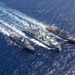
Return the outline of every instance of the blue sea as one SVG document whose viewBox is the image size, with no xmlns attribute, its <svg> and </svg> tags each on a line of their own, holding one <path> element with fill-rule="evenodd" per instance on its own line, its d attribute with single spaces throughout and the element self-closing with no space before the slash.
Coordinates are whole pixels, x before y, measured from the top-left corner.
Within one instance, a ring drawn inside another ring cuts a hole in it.
<svg viewBox="0 0 75 75">
<path fill-rule="evenodd" d="M 1 32 L 0 34 L 0 75 L 75 75 L 75 45 L 69 44 L 64 44 L 62 47 L 62 51 L 60 52 L 54 52 L 48 51 L 44 49 L 36 47 L 37 48 L 35 52 L 31 52 L 27 50 L 21 48 L 17 46 L 14 46 L 14 44 L 10 43 L 11 42 L 7 40 L 11 39 L 5 35 L 4 36 Z M 75 0 L 7 0 L 0 0 L 3 3 L 8 7 L 12 8 L 13 9 L 18 10 L 24 14 L 28 15 L 29 17 L 33 18 L 38 21 L 48 25 L 54 25 L 61 29 L 65 29 L 66 28 L 74 37 L 75 35 L 75 4 Z"/>
</svg>

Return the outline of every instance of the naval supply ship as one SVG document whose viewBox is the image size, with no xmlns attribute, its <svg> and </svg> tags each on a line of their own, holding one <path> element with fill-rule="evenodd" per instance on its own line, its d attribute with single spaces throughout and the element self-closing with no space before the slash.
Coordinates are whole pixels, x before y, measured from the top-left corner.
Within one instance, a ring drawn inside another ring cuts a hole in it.
<svg viewBox="0 0 75 75">
<path fill-rule="evenodd" d="M 24 28 L 23 32 L 28 35 L 43 43 L 44 44 L 49 47 L 53 47 L 60 51 L 61 51 L 61 46 L 59 42 L 57 41 L 56 40 L 57 36 L 56 38 L 52 33 L 50 33 L 44 28 L 43 27 L 31 24 L 24 26 Z"/>
<path fill-rule="evenodd" d="M 38 22 L 33 19 L 32 19 L 21 13 L 17 12 L 14 10 L 12 10 L 8 8 L 1 6 L 0 7 L 1 7 L 0 10 L 0 22 L 2 23 L 9 28 L 11 28 L 12 30 L 12 31 L 8 32 L 10 33 L 10 38 L 18 44 L 24 48 L 29 48 L 29 49 L 31 48 L 33 52 L 35 50 L 33 46 L 34 43 L 35 44 L 38 46 L 40 46 L 49 50 L 57 51 L 61 51 L 62 48 L 61 47 L 62 40 L 63 41 L 70 43 L 75 43 L 75 39 L 70 35 L 68 35 L 70 34 L 66 32 L 65 34 L 65 32 L 61 30 L 56 27 L 55 27 L 44 25 Z M 18 31 L 17 33 L 18 30 L 22 33 L 25 35 L 21 35 Z M 13 30 L 14 30 L 14 34 L 13 32 Z M 28 43 L 26 42 L 27 40 L 28 42 Z M 59 42 L 60 40 L 61 42 L 61 43 Z M 14 29 L 16 29 L 15 31 Z M 33 44 L 31 44 L 32 42 Z M 15 12 L 12 12 L 13 11 Z"/>
</svg>

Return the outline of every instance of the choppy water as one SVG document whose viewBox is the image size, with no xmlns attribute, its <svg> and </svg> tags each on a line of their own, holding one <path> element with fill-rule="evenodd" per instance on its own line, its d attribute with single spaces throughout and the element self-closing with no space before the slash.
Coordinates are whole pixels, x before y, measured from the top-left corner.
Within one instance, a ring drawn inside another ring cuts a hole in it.
<svg viewBox="0 0 75 75">
<path fill-rule="evenodd" d="M 0 34 L 0 75 L 75 75 L 75 45 L 67 44 L 63 45 L 63 49 L 62 52 L 58 53 L 53 53 L 49 51 L 47 51 L 41 48 L 37 48 L 37 50 L 33 53 L 26 50 L 24 50 L 18 47 L 13 45 L 9 40 L 9 37 L 6 36 L 1 33 Z M 57 0 L 58 1 L 51 0 L 42 0 L 38 1 L 40 0 L 35 1 L 31 0 L 30 1 L 26 0 L 21 0 L 21 3 L 20 0 L 15 0 L 11 1 L 11 0 L 7 2 L 8 1 L 2 0 L 9 8 L 10 5 L 10 7 L 18 10 L 22 12 L 27 14 L 29 16 L 39 20 L 40 21 L 45 22 L 47 24 L 53 24 L 53 23 L 57 26 L 61 28 L 67 27 L 68 31 L 74 35 L 75 31 L 74 32 L 75 28 L 75 1 L 73 0 L 70 1 L 66 0 L 67 1 L 63 0 L 59 0 L 61 1 Z"/>
</svg>

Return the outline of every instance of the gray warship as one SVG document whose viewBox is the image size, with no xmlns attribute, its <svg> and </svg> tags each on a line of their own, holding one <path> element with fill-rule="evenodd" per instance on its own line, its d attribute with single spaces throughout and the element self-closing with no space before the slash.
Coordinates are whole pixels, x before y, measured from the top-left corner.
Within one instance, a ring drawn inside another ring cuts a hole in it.
<svg viewBox="0 0 75 75">
<path fill-rule="evenodd" d="M 15 32 L 16 33 L 12 33 L 11 32 L 10 37 L 15 43 L 16 41 L 16 45 L 17 44 L 23 48 L 24 49 L 25 48 L 26 49 L 30 49 L 28 50 L 34 51 L 35 50 L 34 45 L 35 44 L 26 38 Z"/>
<path fill-rule="evenodd" d="M 75 37 L 70 34 L 69 32 L 64 29 L 62 30 L 54 26 L 48 26 L 46 29 L 50 32 L 51 32 L 56 35 L 60 37 L 61 39 L 62 37 L 62 40 L 66 42 L 71 44 L 75 44 Z"/>
<path fill-rule="evenodd" d="M 60 39 L 60 38 L 55 36 L 54 34 L 47 31 L 45 27 L 44 29 L 43 27 L 31 24 L 29 25 L 24 26 L 24 28 L 23 32 L 28 35 L 43 43 L 45 45 L 49 47 L 53 47 L 57 49 L 59 51 L 61 51 L 61 46 L 59 42 L 55 40 L 58 38 Z"/>
<path fill-rule="evenodd" d="M 61 48 L 62 42 L 72 43 L 70 44 L 75 44 L 75 38 L 68 33 L 70 32 L 64 31 L 63 30 L 56 28 L 58 27 L 53 26 L 49 26 L 38 23 L 36 23 L 38 22 L 30 18 L 25 15 L 25 16 L 26 17 L 22 17 L 24 16 L 22 13 L 19 13 L 15 12 L 16 11 L 15 10 L 1 6 L 0 7 L 1 7 L 0 10 L 0 27 L 3 27 L 5 30 L 6 31 L 9 33 L 9 37 L 15 42 L 19 45 L 24 48 L 27 48 L 31 50 L 32 51 L 34 51 L 35 50 L 34 45 L 40 46 L 48 50 L 55 51 L 60 51 L 63 49 Z M 22 33 L 19 33 L 20 31 Z M 13 12 L 11 11 L 15 11 Z M 17 32 L 18 30 L 19 32 Z"/>
</svg>

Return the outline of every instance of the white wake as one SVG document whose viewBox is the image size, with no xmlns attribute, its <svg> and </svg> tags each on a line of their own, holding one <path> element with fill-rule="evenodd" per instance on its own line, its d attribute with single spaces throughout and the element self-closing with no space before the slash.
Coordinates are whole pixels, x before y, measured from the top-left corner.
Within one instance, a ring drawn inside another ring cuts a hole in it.
<svg viewBox="0 0 75 75">
<path fill-rule="evenodd" d="M 11 30 L 12 29 L 14 31 L 27 38 L 40 46 L 41 46 L 45 48 L 50 49 L 50 48 L 41 43 L 35 39 L 31 37 L 29 37 L 26 35 L 24 35 L 26 34 L 22 32 L 22 30 L 25 25 L 29 25 L 29 23 L 33 23 L 31 24 L 42 26 L 44 29 L 46 27 L 43 23 L 39 22 L 34 19 L 31 18 L 26 15 L 21 13 L 21 12 L 8 8 L 5 6 L 0 5 L 0 32 L 1 32 L 6 35 L 9 36 L 10 36 Z M 8 29 L 2 25 L 8 26 L 6 27 L 10 28 Z"/>
</svg>

